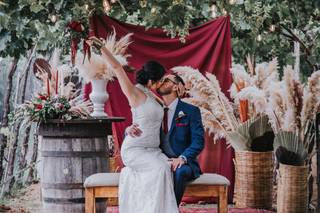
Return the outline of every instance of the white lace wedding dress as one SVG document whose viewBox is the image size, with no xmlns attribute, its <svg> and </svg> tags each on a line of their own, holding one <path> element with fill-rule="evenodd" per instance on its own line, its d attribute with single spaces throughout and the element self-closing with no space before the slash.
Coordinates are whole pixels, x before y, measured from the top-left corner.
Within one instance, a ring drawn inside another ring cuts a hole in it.
<svg viewBox="0 0 320 213">
<path fill-rule="evenodd" d="M 160 139 L 159 135 L 163 116 L 163 110 L 159 103 L 154 98 L 151 94 L 148 89 L 139 84 L 136 86 L 143 91 L 147 96 L 146 101 L 141 105 L 132 109 L 133 123 L 137 123 L 142 131 L 141 136 L 133 138 L 127 135 L 121 147 L 121 156 L 125 166 L 121 171 L 119 187 L 119 209 L 120 213 L 179 213 L 176 202 L 173 185 L 172 173 L 168 162 L 168 158 L 163 154 L 159 147 Z"/>
</svg>

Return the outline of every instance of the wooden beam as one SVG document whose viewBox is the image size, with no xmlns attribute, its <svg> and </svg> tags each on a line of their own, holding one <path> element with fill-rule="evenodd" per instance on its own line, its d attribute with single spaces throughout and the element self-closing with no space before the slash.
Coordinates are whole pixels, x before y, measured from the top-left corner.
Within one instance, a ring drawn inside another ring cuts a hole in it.
<svg viewBox="0 0 320 213">
<path fill-rule="evenodd" d="M 221 186 L 215 185 L 190 185 L 189 187 L 188 185 L 185 191 L 184 196 L 202 197 L 218 197 L 219 193 L 219 187 Z"/>
<path fill-rule="evenodd" d="M 109 198 L 113 197 L 114 198 L 118 197 L 118 187 L 116 186 L 107 186 L 102 187 L 95 187 L 95 197 L 98 198 L 104 198 L 108 197 Z"/>
<path fill-rule="evenodd" d="M 218 213 L 227 213 L 228 206 L 227 197 L 228 187 L 226 186 L 220 186 L 219 189 L 219 194 L 218 209 Z"/>
<path fill-rule="evenodd" d="M 94 188 L 86 188 L 85 191 L 85 212 L 88 213 L 94 213 L 96 212 L 95 205 L 95 199 Z"/>
</svg>

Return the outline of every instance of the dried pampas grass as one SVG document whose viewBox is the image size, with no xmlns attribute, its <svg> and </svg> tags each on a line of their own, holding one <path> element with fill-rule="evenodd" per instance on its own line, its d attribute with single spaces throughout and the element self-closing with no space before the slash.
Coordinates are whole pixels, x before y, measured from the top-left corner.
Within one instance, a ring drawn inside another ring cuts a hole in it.
<svg viewBox="0 0 320 213">
<path fill-rule="evenodd" d="M 234 113 L 233 105 L 221 90 L 219 83 L 215 76 L 209 73 L 206 74 L 206 76 L 202 75 L 198 70 L 188 66 L 181 66 L 172 68 L 172 71 L 176 73 L 181 76 L 188 87 L 189 88 L 188 93 L 191 98 L 182 99 L 199 107 L 202 115 L 203 122 L 205 127 L 209 132 L 214 134 L 214 142 L 221 138 L 225 138 L 228 131 L 234 131 L 238 128 L 239 122 Z"/>
<path fill-rule="evenodd" d="M 113 67 L 99 55 L 93 52 L 90 59 L 82 54 L 81 57 L 77 57 L 76 62 L 76 66 L 79 70 L 80 77 L 83 77 L 86 82 L 93 80 L 99 79 L 112 80 L 115 76 Z M 103 41 L 105 46 L 118 61 L 122 66 L 128 65 L 127 58 L 131 55 L 125 54 L 127 49 L 131 42 L 130 37 L 134 34 L 130 33 L 116 41 L 116 35 L 115 30 Z"/>
<path fill-rule="evenodd" d="M 242 90 L 235 95 L 235 102 L 239 104 L 240 100 L 247 100 L 254 105 L 255 109 L 255 114 L 258 113 L 264 113 L 267 107 L 267 101 L 266 96 L 263 90 L 261 90 L 253 86 L 248 87 L 242 89 Z M 252 116 L 255 117 L 255 115 Z"/>
<path fill-rule="evenodd" d="M 312 120 L 316 114 L 316 113 L 320 112 L 319 105 L 320 107 L 320 70 L 318 71 L 313 73 L 308 79 L 307 85 L 304 89 L 303 98 L 303 104 L 301 112 L 301 120 L 302 126 L 305 126 L 308 120 Z"/>
<path fill-rule="evenodd" d="M 92 53 L 90 59 L 87 57 L 84 58 L 84 61 L 78 57 L 77 56 L 76 62 L 76 66 L 79 70 L 79 74 L 86 82 L 90 82 L 91 80 L 102 79 L 108 80 L 112 80 L 114 76 L 114 73 L 108 67 L 106 63 L 101 56 L 96 54 L 97 53 Z"/>
<path fill-rule="evenodd" d="M 284 74 L 283 78 L 285 89 L 285 93 L 284 97 L 285 97 L 286 110 L 284 115 L 284 119 L 283 130 L 286 131 L 292 131 L 296 132 L 301 126 L 301 124 L 300 120 L 302 107 L 303 87 L 299 80 L 295 78 L 295 73 L 291 66 L 286 66 L 284 69 Z"/>
<path fill-rule="evenodd" d="M 243 66 L 238 64 L 233 64 L 231 71 L 233 79 L 233 82 L 229 90 L 232 98 L 233 98 L 238 106 L 239 110 L 239 115 L 243 123 L 250 118 L 255 117 L 266 111 L 267 105 L 267 100 L 268 94 L 267 89 L 271 83 L 278 82 L 279 80 L 279 76 L 277 71 L 278 67 L 278 62 L 276 58 L 271 61 L 267 63 L 262 63 L 257 65 L 255 70 L 250 58 L 250 57 L 247 57 L 248 67 L 248 73 Z"/>
<path fill-rule="evenodd" d="M 255 75 L 252 76 L 252 85 L 255 85 L 257 88 L 262 89 L 266 88 L 267 87 L 269 82 L 273 80 L 278 80 L 279 76 L 278 75 L 277 68 L 278 70 L 278 63 L 277 58 L 275 58 L 267 64 L 266 62 L 259 64 L 258 63 L 255 71 L 256 71 Z"/>
</svg>

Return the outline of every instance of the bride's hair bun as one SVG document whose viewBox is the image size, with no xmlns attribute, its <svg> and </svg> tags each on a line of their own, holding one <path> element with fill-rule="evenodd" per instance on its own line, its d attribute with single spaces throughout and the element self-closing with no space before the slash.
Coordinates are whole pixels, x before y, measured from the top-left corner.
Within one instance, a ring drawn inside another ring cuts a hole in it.
<svg viewBox="0 0 320 213">
<path fill-rule="evenodd" d="M 137 72 L 136 78 L 136 82 L 141 84 L 143 85 L 147 84 L 147 83 L 149 79 L 148 71 L 147 73 L 144 69 L 144 67 L 142 67 L 142 69 Z"/>
<path fill-rule="evenodd" d="M 148 61 L 143 65 L 142 69 L 137 72 L 136 78 L 136 82 L 140 84 L 145 85 L 147 84 L 149 80 L 152 80 L 154 82 L 158 81 L 164 76 L 165 72 L 165 68 L 159 63 L 155 61 Z"/>
</svg>

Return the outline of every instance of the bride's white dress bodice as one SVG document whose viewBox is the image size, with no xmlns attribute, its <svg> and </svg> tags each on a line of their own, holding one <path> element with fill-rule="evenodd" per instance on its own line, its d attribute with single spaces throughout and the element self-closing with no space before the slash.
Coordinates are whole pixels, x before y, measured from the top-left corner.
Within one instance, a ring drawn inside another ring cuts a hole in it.
<svg viewBox="0 0 320 213">
<path fill-rule="evenodd" d="M 162 106 L 158 103 L 149 90 L 141 85 L 139 84 L 135 86 L 140 89 L 145 93 L 147 97 L 144 103 L 135 108 L 131 108 L 132 116 L 132 123 L 138 124 L 139 128 L 142 132 L 141 136 L 137 137 L 133 137 L 127 136 L 123 144 L 125 148 L 134 146 L 147 147 L 159 147 L 160 143 L 160 128 L 162 123 L 163 117 L 163 110 Z"/>
</svg>

